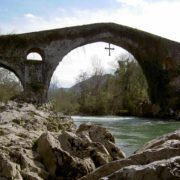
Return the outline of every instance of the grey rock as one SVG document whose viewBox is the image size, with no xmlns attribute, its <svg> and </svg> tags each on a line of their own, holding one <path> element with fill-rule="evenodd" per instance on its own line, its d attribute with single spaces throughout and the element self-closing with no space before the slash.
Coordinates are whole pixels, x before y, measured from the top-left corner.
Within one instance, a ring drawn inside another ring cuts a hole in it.
<svg viewBox="0 0 180 180">
<path fill-rule="evenodd" d="M 72 127 L 72 132 L 75 126 L 73 122 L 70 118 L 61 118 L 48 107 L 48 105 L 44 105 L 39 107 L 31 104 L 23 103 L 19 103 L 11 101 L 5 104 L 0 104 L 0 179 L 13 179 L 17 180 L 26 179 L 32 180 L 33 179 L 47 179 L 50 175 L 45 166 L 42 162 L 40 155 L 37 151 L 37 140 L 43 132 L 51 131 L 55 134 L 62 130 L 70 130 Z"/>
<path fill-rule="evenodd" d="M 53 151 L 53 149 L 57 149 L 59 146 L 59 144 L 58 143 L 50 133 L 45 133 L 41 135 L 37 142 L 37 151 L 40 155 L 42 159 L 42 160 L 46 167 L 48 171 L 51 175 L 55 175 L 56 174 L 57 164 L 57 160 L 55 155 Z"/>
<path fill-rule="evenodd" d="M 171 133 L 166 134 L 158 138 L 154 139 L 151 141 L 150 141 L 143 146 L 143 147 L 136 151 L 136 153 L 139 153 L 149 149 L 153 149 L 151 150 L 161 148 L 166 146 L 169 147 L 169 146 L 172 147 L 179 146 L 180 140 L 180 129 L 176 131 Z"/>
<path fill-rule="evenodd" d="M 125 172 L 121 169 L 123 169 L 127 167 L 132 167 L 132 169 L 130 168 L 128 172 L 126 176 L 132 176 L 128 174 L 129 172 L 130 174 L 132 170 L 133 171 L 135 175 L 135 171 L 139 169 L 137 168 L 140 167 L 145 168 L 144 173 L 146 173 L 146 169 L 148 169 L 149 164 L 154 163 L 153 165 L 154 165 L 160 161 L 164 162 L 164 160 L 168 162 L 165 164 L 165 168 L 167 164 L 167 169 L 170 165 L 167 163 L 170 162 L 174 163 L 178 166 L 176 167 L 179 168 L 179 164 L 176 163 L 180 161 L 178 159 L 177 162 L 170 161 L 176 159 L 172 159 L 177 156 L 178 158 L 180 155 L 180 145 L 179 147 L 180 142 L 179 138 L 180 134 L 180 130 L 175 131 L 175 132 L 167 134 L 148 143 L 141 149 L 135 154 L 131 156 L 128 158 L 111 162 L 104 165 L 96 169 L 96 170 L 81 178 L 81 180 L 92 180 L 90 179 L 96 180 L 105 177 L 107 178 L 117 172 Z M 157 174 L 152 177 L 159 176 L 158 171 L 154 171 L 152 172 Z M 171 176 L 170 180 L 171 179 L 176 179 L 176 176 Z M 169 171 L 173 171 L 173 166 L 171 167 Z M 154 168 L 154 166 L 150 166 L 149 169 Z M 162 172 L 160 175 L 164 176 Z M 121 179 L 121 177 L 119 174 L 119 178 Z M 129 178 L 125 178 L 123 179 L 127 179 Z M 122 177 L 125 176 L 124 174 Z M 149 173 L 151 172 L 150 170 Z M 178 172 L 177 170 L 176 173 Z M 164 177 L 159 177 L 162 178 Z"/>
<path fill-rule="evenodd" d="M 121 169 L 106 177 L 101 178 L 101 180 L 120 180 L 118 179 L 125 180 L 145 180 L 143 179 L 150 180 L 176 180 L 180 179 L 180 156 L 177 156 L 172 158 L 159 161 L 156 161 L 146 165 L 133 165 L 122 168 Z"/>
<path fill-rule="evenodd" d="M 113 160 L 117 160 L 123 158 L 125 158 L 125 154 L 115 145 L 115 140 L 111 133 L 105 128 L 97 125 L 85 124 L 81 124 L 77 130 L 76 133 L 80 136 L 82 137 L 85 136 L 87 137 L 88 136 L 89 141 L 102 144 L 106 149 L 110 155 L 112 159 Z"/>
<path fill-rule="evenodd" d="M 42 180 L 44 179 L 40 177 L 37 173 L 31 172 L 22 172 L 22 175 L 24 179 L 33 180 Z"/>
<path fill-rule="evenodd" d="M 22 178 L 19 172 L 20 171 L 20 167 L 16 164 L 10 161 L 6 155 L 5 154 L 1 154 L 0 157 L 0 176 L 1 176 L 8 179 L 16 179 L 21 180 Z"/>
<path fill-rule="evenodd" d="M 81 158 L 71 156 L 68 152 L 63 150 L 60 146 L 59 142 L 49 133 L 46 133 L 41 136 L 38 140 L 37 150 L 39 153 L 48 171 L 52 177 L 66 177 L 68 174 L 68 178 L 75 179 L 84 175 L 90 172 L 95 169 L 94 165 L 91 159 L 89 158 L 79 159 Z"/>
</svg>

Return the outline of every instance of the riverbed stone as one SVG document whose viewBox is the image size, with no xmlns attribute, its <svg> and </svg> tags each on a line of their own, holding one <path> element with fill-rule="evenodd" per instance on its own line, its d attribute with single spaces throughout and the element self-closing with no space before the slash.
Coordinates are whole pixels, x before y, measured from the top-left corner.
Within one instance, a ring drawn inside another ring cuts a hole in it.
<svg viewBox="0 0 180 180">
<path fill-rule="evenodd" d="M 88 141 L 99 143 L 103 145 L 106 149 L 110 155 L 112 159 L 112 160 L 116 160 L 121 158 L 125 158 L 125 156 L 124 152 L 119 149 L 115 144 L 115 140 L 111 133 L 105 128 L 97 125 L 85 124 L 81 124 L 77 130 L 76 132 L 79 136 L 84 137 L 90 137 L 86 139 L 90 140 Z"/>
</svg>

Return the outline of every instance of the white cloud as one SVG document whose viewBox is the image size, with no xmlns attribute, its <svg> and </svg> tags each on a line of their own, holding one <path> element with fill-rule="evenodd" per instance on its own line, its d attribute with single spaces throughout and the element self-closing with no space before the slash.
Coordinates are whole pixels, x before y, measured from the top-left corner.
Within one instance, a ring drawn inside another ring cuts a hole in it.
<svg viewBox="0 0 180 180">
<path fill-rule="evenodd" d="M 144 0 L 116 0 L 116 1 L 125 5 L 132 6 L 142 6 L 146 3 L 145 2 Z"/>
<path fill-rule="evenodd" d="M 28 13 L 23 16 L 26 18 L 31 19 L 35 19 L 36 17 L 36 16 L 30 13 Z"/>
<path fill-rule="evenodd" d="M 27 14 L 24 14 L 25 19 L 31 22 L 39 21 L 41 18 L 30 13 L 25 13 Z"/>
</svg>

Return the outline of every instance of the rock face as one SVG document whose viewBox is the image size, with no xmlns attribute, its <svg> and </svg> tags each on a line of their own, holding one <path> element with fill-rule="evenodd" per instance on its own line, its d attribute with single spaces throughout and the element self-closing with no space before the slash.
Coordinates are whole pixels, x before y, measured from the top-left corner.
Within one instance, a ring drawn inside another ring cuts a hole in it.
<svg viewBox="0 0 180 180">
<path fill-rule="evenodd" d="M 124 180 L 128 179 L 133 180 L 142 180 L 146 179 L 152 180 L 150 179 L 157 180 L 173 180 L 180 179 L 180 130 L 176 130 L 178 131 L 173 132 L 151 141 L 146 144 L 133 155 L 126 159 L 114 161 L 104 165 L 97 169 L 93 172 L 80 179 L 83 180 L 89 180 L 94 179 L 92 180 L 100 179 L 109 180 L 107 179 L 113 180 L 117 180 L 121 179 Z"/>
<path fill-rule="evenodd" d="M 114 144 L 114 138 L 105 128 L 93 125 L 82 125 L 77 129 L 73 122 L 70 118 L 60 117 L 52 111 L 50 105 L 44 105 L 40 107 L 35 107 L 34 105 L 25 103 L 17 103 L 12 101 L 5 104 L 1 104 L 0 107 L 0 180 L 6 180 L 13 179 L 17 180 L 26 179 L 30 180 L 53 179 L 77 179 L 91 172 L 97 168 L 114 160 L 118 160 L 125 157 L 124 153 Z"/>
</svg>

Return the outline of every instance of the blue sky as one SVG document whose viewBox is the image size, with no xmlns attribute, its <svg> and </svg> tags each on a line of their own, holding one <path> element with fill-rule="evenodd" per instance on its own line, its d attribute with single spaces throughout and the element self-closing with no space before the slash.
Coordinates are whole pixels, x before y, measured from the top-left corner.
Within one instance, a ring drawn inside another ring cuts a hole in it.
<svg viewBox="0 0 180 180">
<path fill-rule="evenodd" d="M 178 26 L 179 24 L 178 19 L 180 15 L 180 0 L 1 0 L 0 9 L 0 33 L 18 33 L 41 30 L 50 29 L 89 23 L 98 22 L 109 22 L 109 21 L 134 27 L 160 35 L 172 39 L 180 41 L 180 35 L 176 36 L 173 32 L 174 30 L 178 32 L 179 28 Z"/>
<path fill-rule="evenodd" d="M 23 0 L 1 0 L 0 11 L 1 13 L 0 20 L 3 21 L 11 20 L 13 17 L 20 16 L 28 12 L 29 13 L 33 13 L 33 14 L 46 16 L 51 14 L 53 12 L 58 11 L 59 8 L 69 10 L 69 14 L 70 13 L 72 8 L 79 9 L 87 9 L 91 10 L 98 9 L 115 9 L 120 7 L 122 6 L 124 1 L 112 0 Z M 149 3 L 168 1 L 168 0 L 145 0 L 145 2 L 151 2 Z M 169 0 L 169 1 L 173 2 L 173 0 Z M 131 1 L 135 1 L 137 0 L 133 0 Z"/>
<path fill-rule="evenodd" d="M 0 7 L 0 34 L 20 33 L 66 27 L 70 26 L 101 22 L 113 22 L 119 24 L 125 25 L 149 32 L 180 42 L 180 0 L 1 0 Z M 55 73 L 56 76 L 60 82 L 61 86 L 71 86 L 80 71 L 89 69 L 92 57 L 97 57 L 104 60 L 101 65 L 106 69 L 106 72 L 110 71 L 110 62 L 114 60 L 118 54 L 126 52 L 121 49 L 122 48 L 116 47 L 112 57 L 108 57 L 106 52 L 103 51 L 106 44 L 96 44 L 93 46 L 86 46 L 83 48 L 79 48 L 67 55 L 57 69 Z M 73 69 L 77 71 L 73 72 Z"/>
<path fill-rule="evenodd" d="M 98 9 L 116 8 L 119 3 L 113 0 L 51 0 L 23 0 L 2 0 L 1 2 L 1 6 L 0 10 L 1 14 L 0 19 L 2 21 L 8 21 L 12 19 L 17 16 L 22 16 L 23 14 L 30 13 L 38 15 L 42 15 L 45 17 L 50 16 L 52 12 L 59 12 L 59 9 L 65 9 L 71 13 L 71 9 L 87 9 L 91 10 Z"/>
</svg>

